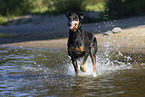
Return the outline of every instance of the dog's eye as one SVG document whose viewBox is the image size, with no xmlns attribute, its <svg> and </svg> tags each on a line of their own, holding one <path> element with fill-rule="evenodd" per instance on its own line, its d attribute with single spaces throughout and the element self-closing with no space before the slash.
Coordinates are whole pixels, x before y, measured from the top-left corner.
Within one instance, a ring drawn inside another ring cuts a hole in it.
<svg viewBox="0 0 145 97">
<path fill-rule="evenodd" d="M 77 20 L 77 17 L 74 17 L 73 20 Z"/>
<path fill-rule="evenodd" d="M 68 27 L 69 26 L 72 24 L 68 23 Z"/>
</svg>

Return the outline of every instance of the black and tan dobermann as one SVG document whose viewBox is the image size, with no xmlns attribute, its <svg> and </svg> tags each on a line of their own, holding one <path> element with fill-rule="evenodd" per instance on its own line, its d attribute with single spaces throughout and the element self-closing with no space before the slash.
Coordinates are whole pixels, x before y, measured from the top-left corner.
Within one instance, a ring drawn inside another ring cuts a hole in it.
<svg viewBox="0 0 145 97">
<path fill-rule="evenodd" d="M 75 71 L 77 76 L 79 76 L 77 61 L 77 59 L 83 57 L 83 59 L 82 63 L 80 67 L 81 71 L 85 72 L 86 71 L 84 67 L 85 65 L 85 63 L 89 55 L 90 55 L 90 56 L 92 60 L 94 71 L 95 73 L 96 71 L 96 65 L 95 67 L 96 61 L 96 53 L 98 48 L 97 47 L 97 41 L 96 37 L 93 36 L 93 34 L 83 31 L 81 27 L 81 23 L 80 23 L 81 21 L 84 17 L 84 15 L 79 13 L 71 13 L 70 11 L 66 13 L 66 15 L 68 19 L 69 32 L 68 45 L 68 54 L 71 58 Z"/>
</svg>

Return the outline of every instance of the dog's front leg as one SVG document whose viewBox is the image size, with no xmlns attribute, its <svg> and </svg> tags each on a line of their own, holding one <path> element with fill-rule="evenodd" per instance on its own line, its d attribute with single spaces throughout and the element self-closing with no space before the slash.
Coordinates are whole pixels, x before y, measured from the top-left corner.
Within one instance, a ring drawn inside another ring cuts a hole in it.
<svg viewBox="0 0 145 97">
<path fill-rule="evenodd" d="M 88 52 L 87 52 L 83 59 L 82 63 L 80 67 L 81 71 L 86 72 L 86 69 L 84 67 L 89 54 Z"/>
<path fill-rule="evenodd" d="M 78 71 L 78 67 L 76 59 L 72 58 L 71 57 L 72 61 L 75 71 L 76 75 L 79 76 Z"/>
</svg>

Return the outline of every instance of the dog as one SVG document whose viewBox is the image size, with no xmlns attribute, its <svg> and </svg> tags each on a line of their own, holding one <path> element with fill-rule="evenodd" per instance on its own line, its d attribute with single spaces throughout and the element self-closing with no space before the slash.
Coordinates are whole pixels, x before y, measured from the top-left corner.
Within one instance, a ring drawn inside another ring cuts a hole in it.
<svg viewBox="0 0 145 97">
<path fill-rule="evenodd" d="M 86 69 L 84 67 L 87 59 L 89 55 L 90 55 L 90 56 L 92 60 L 94 72 L 96 72 L 96 53 L 98 49 L 97 44 L 97 40 L 95 36 L 93 34 L 83 31 L 81 27 L 81 21 L 84 17 L 84 14 L 78 13 L 71 13 L 69 10 L 66 14 L 67 19 L 68 18 L 69 33 L 68 44 L 67 42 L 68 50 L 68 55 L 71 57 L 72 63 L 74 67 L 76 75 L 79 76 L 79 71 L 77 63 L 77 59 L 82 58 L 83 56 L 83 60 L 81 65 L 80 68 L 81 71 L 86 72 Z"/>
</svg>

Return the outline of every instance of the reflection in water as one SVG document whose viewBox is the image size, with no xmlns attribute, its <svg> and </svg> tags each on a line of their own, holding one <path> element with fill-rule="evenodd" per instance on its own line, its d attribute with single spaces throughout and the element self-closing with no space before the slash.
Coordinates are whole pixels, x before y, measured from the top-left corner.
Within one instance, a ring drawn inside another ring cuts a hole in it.
<svg viewBox="0 0 145 97">
<path fill-rule="evenodd" d="M 144 80 L 145 74 L 145 55 L 139 54 L 124 54 L 119 51 L 117 52 L 112 52 L 110 48 L 105 49 L 97 53 L 97 73 L 93 73 L 93 68 L 90 57 L 87 61 L 85 68 L 87 68 L 87 73 L 80 72 L 82 77 L 76 77 L 74 71 L 72 64 L 69 57 L 67 55 L 67 51 L 58 49 L 25 48 L 9 47 L 0 47 L 0 96 L 28 96 L 96 96 L 100 97 L 109 96 L 131 96 L 136 95 L 141 96 L 145 96 L 144 93 L 145 88 L 144 86 L 145 78 Z M 81 58 L 78 62 L 80 64 L 81 62 Z"/>
</svg>

